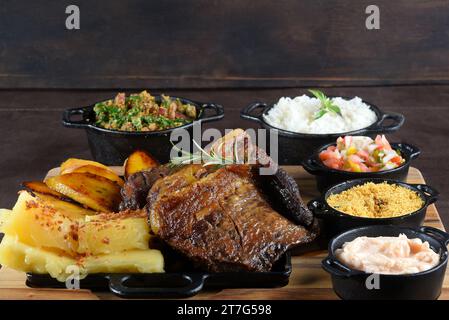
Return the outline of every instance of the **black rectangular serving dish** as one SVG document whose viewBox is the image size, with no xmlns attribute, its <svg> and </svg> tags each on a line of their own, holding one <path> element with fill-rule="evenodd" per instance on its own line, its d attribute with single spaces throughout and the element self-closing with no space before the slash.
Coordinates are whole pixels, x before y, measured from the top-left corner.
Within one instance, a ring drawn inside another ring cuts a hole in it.
<svg viewBox="0 0 449 320">
<path fill-rule="evenodd" d="M 180 298 L 193 296 L 199 292 L 204 288 L 213 288 L 217 289 L 232 288 L 266 288 L 281 287 L 288 284 L 290 275 L 292 270 L 291 259 L 291 255 L 287 251 L 275 264 L 270 272 L 233 272 L 213 273 L 202 271 L 173 272 L 145 274 L 93 274 L 80 281 L 80 288 L 96 291 L 102 291 L 109 290 L 118 296 L 124 298 Z M 65 283 L 60 282 L 46 274 L 35 274 L 27 273 L 26 285 L 33 288 L 65 288 Z"/>
</svg>

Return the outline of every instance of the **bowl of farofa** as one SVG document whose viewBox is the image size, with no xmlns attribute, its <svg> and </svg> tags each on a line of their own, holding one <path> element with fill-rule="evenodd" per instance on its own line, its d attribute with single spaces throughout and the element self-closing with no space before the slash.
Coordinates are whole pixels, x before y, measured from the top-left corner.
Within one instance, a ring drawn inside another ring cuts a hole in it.
<svg viewBox="0 0 449 320">
<path fill-rule="evenodd" d="M 410 184 L 396 180 L 376 179 L 358 179 L 338 184 L 330 188 L 320 197 L 309 202 L 308 206 L 317 218 L 322 219 L 325 232 L 330 237 L 350 229 L 370 225 L 396 225 L 406 227 L 416 227 L 422 225 L 425 217 L 427 207 L 438 199 L 439 192 L 432 187 L 422 184 Z"/>
</svg>

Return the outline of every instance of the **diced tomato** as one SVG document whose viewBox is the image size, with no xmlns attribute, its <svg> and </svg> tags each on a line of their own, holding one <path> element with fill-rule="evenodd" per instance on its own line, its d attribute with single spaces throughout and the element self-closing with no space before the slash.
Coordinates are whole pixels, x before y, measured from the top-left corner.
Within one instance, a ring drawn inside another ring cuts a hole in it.
<svg viewBox="0 0 449 320">
<path fill-rule="evenodd" d="M 386 135 L 377 135 L 375 139 L 375 143 L 380 147 L 381 145 L 384 149 L 388 150 L 392 150 L 391 146 L 387 140 L 385 136 Z"/>
<path fill-rule="evenodd" d="M 395 156 L 397 157 L 393 157 L 390 161 L 393 163 L 397 165 L 400 165 L 402 162 L 402 158 L 399 156 Z"/>
<path fill-rule="evenodd" d="M 382 139 L 380 135 L 377 135 L 374 141 L 375 143 L 378 147 L 383 146 L 382 141 Z"/>
<path fill-rule="evenodd" d="M 188 119 L 188 116 L 182 113 L 178 112 L 176 112 L 175 115 L 176 118 L 187 119 Z"/>
<path fill-rule="evenodd" d="M 378 135 L 374 141 L 366 137 L 356 137 L 346 136 L 337 138 L 337 145 L 328 147 L 327 149 L 320 153 L 319 157 L 326 166 L 330 168 L 352 172 L 375 172 L 399 166 L 404 161 L 400 154 L 394 151 L 384 135 Z"/>
<path fill-rule="evenodd" d="M 355 154 L 364 160 L 366 162 L 370 161 L 369 160 L 369 153 L 367 151 L 363 150 L 360 150 Z"/>
<path fill-rule="evenodd" d="M 319 155 L 320 160 L 324 162 L 326 160 L 331 158 L 331 154 L 333 153 L 327 150 L 324 151 L 322 151 Z"/>
<path fill-rule="evenodd" d="M 390 144 L 386 138 L 385 135 L 382 135 L 382 141 L 384 146 L 386 150 L 392 150 L 392 148 Z"/>
<path fill-rule="evenodd" d="M 333 158 L 331 158 L 324 161 L 323 160 L 324 165 L 330 168 L 335 169 L 340 169 L 341 165 L 341 161 L 339 159 Z"/>
<path fill-rule="evenodd" d="M 326 150 L 321 152 L 319 155 L 320 160 L 323 161 L 330 159 L 339 159 L 339 154 L 335 151 L 329 150 L 329 148 Z"/>
<path fill-rule="evenodd" d="M 352 162 L 356 164 L 362 163 L 363 161 L 359 156 L 355 155 L 351 155 L 348 157 L 348 161 Z"/>
</svg>

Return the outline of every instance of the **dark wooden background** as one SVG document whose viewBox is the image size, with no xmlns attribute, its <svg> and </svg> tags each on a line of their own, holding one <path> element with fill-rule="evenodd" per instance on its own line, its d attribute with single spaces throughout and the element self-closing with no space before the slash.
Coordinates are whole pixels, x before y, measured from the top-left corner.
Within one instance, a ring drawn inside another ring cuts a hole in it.
<svg viewBox="0 0 449 320">
<path fill-rule="evenodd" d="M 274 102 L 281 96 L 293 96 L 304 93 L 307 87 L 322 87 L 327 94 L 352 96 L 357 95 L 380 106 L 384 110 L 404 113 L 407 119 L 404 128 L 390 138 L 395 141 L 401 140 L 416 144 L 423 149 L 422 156 L 413 164 L 423 172 L 428 182 L 443 193 L 437 206 L 449 227 L 448 137 L 449 128 L 449 0 L 379 0 L 374 2 L 361 0 L 250 1 L 245 0 L 209 1 L 168 0 L 164 1 L 90 1 L 0 0 L 0 134 L 1 158 L 0 208 L 13 205 L 20 181 L 42 178 L 46 171 L 70 156 L 91 157 L 83 131 L 66 129 L 61 126 L 60 120 L 62 109 L 86 105 L 112 96 L 119 90 L 136 91 L 144 87 L 155 93 L 160 92 L 224 104 L 226 112 L 225 120 L 209 125 L 220 128 L 249 127 L 253 124 L 239 119 L 239 110 L 254 100 Z M 81 30 L 65 30 L 65 7 L 71 4 L 79 5 L 81 13 Z M 366 30 L 365 25 L 365 7 L 373 3 L 380 7 L 380 30 Z"/>
<path fill-rule="evenodd" d="M 380 7 L 381 29 L 374 31 L 365 29 L 365 9 L 373 1 L 357 0 L 305 0 L 301 1 L 233 0 L 220 1 L 200 0 L 175 0 L 155 1 L 135 0 L 121 1 L 99 0 L 95 1 L 1 0 L 0 5 L 0 88 L 134 88 L 139 87 L 160 88 L 286 87 L 322 84 L 341 85 L 449 83 L 448 0 L 379 0 L 374 3 Z M 77 4 L 81 12 L 81 30 L 65 30 L 65 8 L 70 4 Z"/>
</svg>

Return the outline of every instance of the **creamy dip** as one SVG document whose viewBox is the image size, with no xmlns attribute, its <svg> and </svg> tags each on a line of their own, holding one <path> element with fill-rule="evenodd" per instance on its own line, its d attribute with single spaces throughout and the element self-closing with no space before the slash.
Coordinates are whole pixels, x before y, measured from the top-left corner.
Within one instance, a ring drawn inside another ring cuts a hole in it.
<svg viewBox="0 0 449 320">
<path fill-rule="evenodd" d="M 408 239 L 406 235 L 402 234 L 398 237 L 359 237 L 350 242 L 343 244 L 342 248 L 336 250 L 336 255 L 337 259 L 346 265 L 351 268 L 369 273 L 388 274 L 411 274 L 425 271 L 431 269 L 439 263 L 440 256 L 431 249 L 428 242 L 424 242 L 420 239 Z"/>
</svg>

